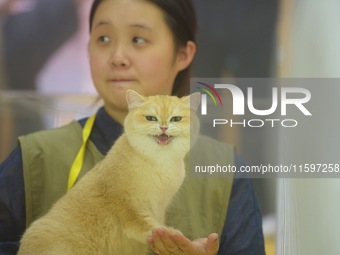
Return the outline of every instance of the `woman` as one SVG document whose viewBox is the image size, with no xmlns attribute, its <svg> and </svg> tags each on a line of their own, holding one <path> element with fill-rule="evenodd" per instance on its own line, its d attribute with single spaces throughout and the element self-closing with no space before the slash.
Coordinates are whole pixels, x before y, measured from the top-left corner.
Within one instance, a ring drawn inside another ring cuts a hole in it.
<svg viewBox="0 0 340 255">
<path fill-rule="evenodd" d="M 90 136 L 89 151 L 94 150 L 104 155 L 121 133 L 123 121 L 128 111 L 125 99 L 125 91 L 131 88 L 144 95 L 164 94 L 183 95 L 188 93 L 189 68 L 194 57 L 196 48 L 194 40 L 196 21 L 191 0 L 94 0 L 90 16 L 90 34 L 89 53 L 92 76 L 96 89 L 104 101 L 104 107 L 98 111 Z M 49 131 L 43 131 L 20 139 L 20 144 L 0 166 L 0 234 L 1 246 L 3 250 L 19 240 L 26 226 L 40 214 L 44 213 L 52 203 L 66 191 L 68 173 L 81 144 L 82 127 L 87 123 L 87 118 L 78 122 L 77 128 L 71 130 L 69 126 Z M 204 212 L 209 211 L 212 215 L 216 212 L 223 212 L 221 228 L 220 245 L 216 234 L 209 234 L 193 241 L 183 235 L 175 239 L 163 229 L 154 229 L 148 240 L 155 252 L 162 255 L 173 254 L 215 254 L 218 250 L 219 254 L 264 254 L 263 239 L 261 225 L 261 215 L 249 180 L 236 179 L 223 190 L 231 190 L 230 199 L 225 198 L 224 204 L 228 204 L 228 215 L 218 207 L 210 207 L 209 200 L 197 200 L 198 207 Z M 189 224 L 188 236 L 204 222 L 210 222 L 205 217 Z M 93 165 L 97 160 L 94 154 L 85 154 L 84 164 Z M 195 212 L 184 211 L 182 217 L 189 221 Z M 73 133 L 72 140 L 58 138 Z M 45 174 L 55 167 L 52 177 Z"/>
</svg>

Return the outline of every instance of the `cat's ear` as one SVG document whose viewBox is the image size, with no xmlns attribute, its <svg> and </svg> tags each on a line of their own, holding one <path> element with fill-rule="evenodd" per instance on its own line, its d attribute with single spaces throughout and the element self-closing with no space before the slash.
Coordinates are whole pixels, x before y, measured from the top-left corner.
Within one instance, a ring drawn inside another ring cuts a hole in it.
<svg viewBox="0 0 340 255">
<path fill-rule="evenodd" d="M 129 110 L 133 109 L 145 101 L 146 99 L 142 96 L 133 90 L 127 90 L 126 93 L 126 99 L 128 104 L 128 108 Z"/>
<path fill-rule="evenodd" d="M 197 111 L 199 105 L 201 101 L 201 94 L 198 92 L 196 92 L 192 94 L 183 98 L 182 101 L 189 106 L 190 106 L 191 110 L 196 111 Z"/>
</svg>

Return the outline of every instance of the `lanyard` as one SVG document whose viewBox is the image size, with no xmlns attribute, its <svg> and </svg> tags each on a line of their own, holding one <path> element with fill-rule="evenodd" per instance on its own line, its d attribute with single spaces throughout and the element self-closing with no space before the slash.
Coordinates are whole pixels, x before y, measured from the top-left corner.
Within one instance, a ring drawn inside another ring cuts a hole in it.
<svg viewBox="0 0 340 255">
<path fill-rule="evenodd" d="M 84 161 L 85 151 L 87 143 L 88 140 L 95 120 L 96 115 L 92 115 L 92 116 L 88 118 L 83 129 L 82 136 L 83 143 L 71 167 L 68 180 L 68 190 L 70 190 L 74 185 L 78 177 L 83 165 Z"/>
</svg>

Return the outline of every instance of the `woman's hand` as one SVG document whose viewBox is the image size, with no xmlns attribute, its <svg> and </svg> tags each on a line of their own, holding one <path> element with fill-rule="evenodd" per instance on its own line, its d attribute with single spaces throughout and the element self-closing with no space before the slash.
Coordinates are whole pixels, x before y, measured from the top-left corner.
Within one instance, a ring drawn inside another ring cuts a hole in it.
<svg viewBox="0 0 340 255">
<path fill-rule="evenodd" d="M 214 233 L 210 234 L 207 238 L 202 238 L 192 241 L 179 232 L 175 231 L 171 231 L 164 228 L 155 228 L 152 232 L 152 236 L 148 237 L 147 241 L 151 246 L 154 252 L 160 255 L 213 255 L 217 253 L 219 246 L 218 234 Z"/>
</svg>

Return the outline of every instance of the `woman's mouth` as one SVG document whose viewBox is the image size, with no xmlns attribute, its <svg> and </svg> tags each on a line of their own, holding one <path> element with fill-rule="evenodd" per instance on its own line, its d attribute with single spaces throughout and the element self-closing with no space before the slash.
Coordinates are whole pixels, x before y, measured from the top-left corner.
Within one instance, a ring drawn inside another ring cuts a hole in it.
<svg viewBox="0 0 340 255">
<path fill-rule="evenodd" d="M 114 83 L 125 83 L 132 82 L 135 80 L 131 79 L 110 79 L 109 82 Z"/>
</svg>

